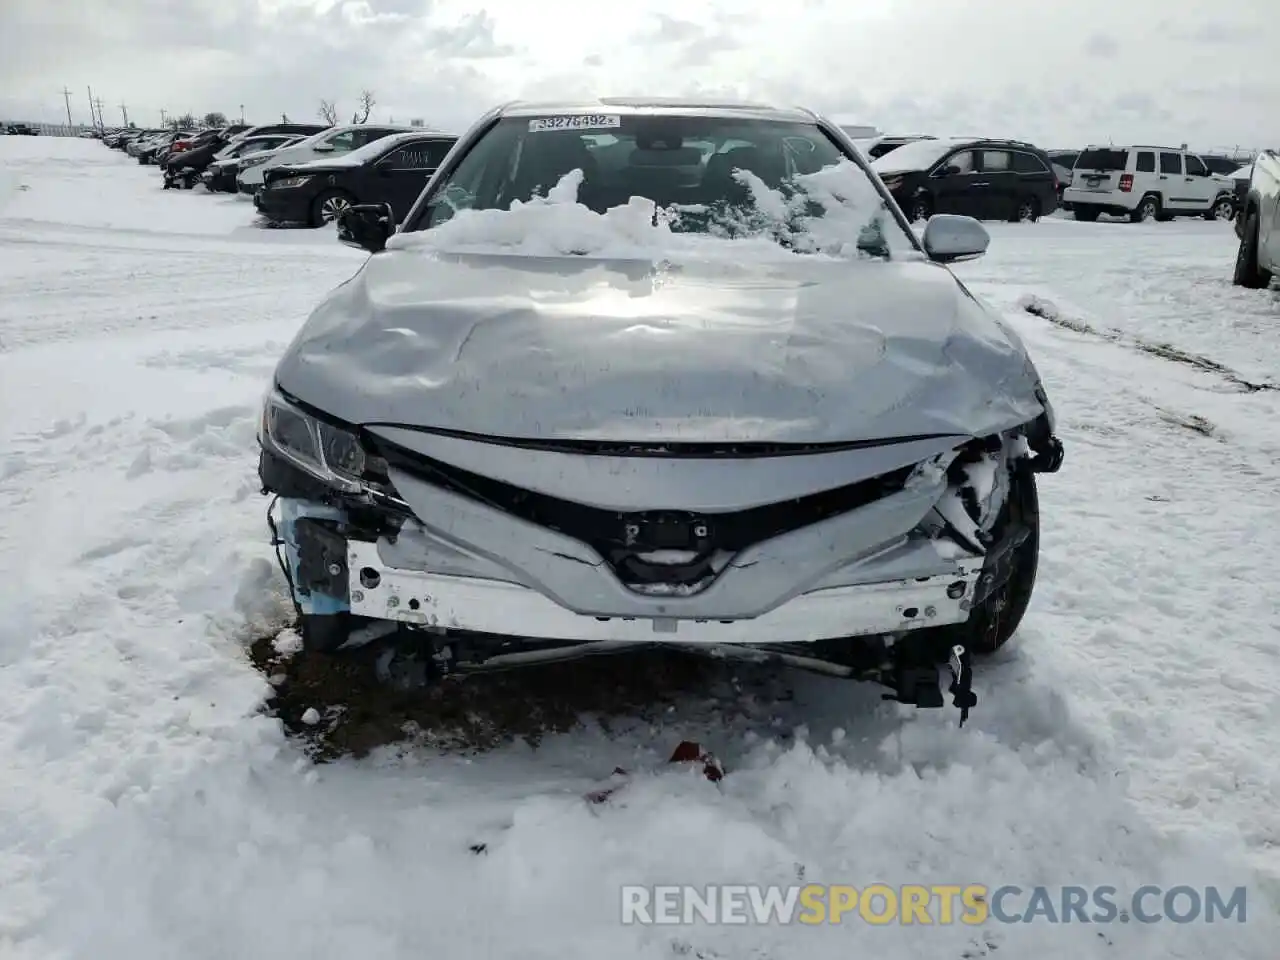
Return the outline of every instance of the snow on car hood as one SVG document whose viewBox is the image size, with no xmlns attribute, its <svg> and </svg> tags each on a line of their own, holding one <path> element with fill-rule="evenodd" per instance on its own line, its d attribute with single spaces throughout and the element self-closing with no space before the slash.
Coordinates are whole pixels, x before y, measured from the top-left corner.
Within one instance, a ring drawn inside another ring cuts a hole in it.
<svg viewBox="0 0 1280 960">
<path fill-rule="evenodd" d="M 1033 419 L 1041 412 L 1035 369 L 1013 333 L 975 301 L 947 269 L 924 260 L 902 233 L 907 250 L 890 262 L 849 250 L 850 225 L 833 240 L 839 217 L 823 218 L 808 238 L 843 255 L 795 254 L 762 237 L 729 239 L 671 232 L 642 197 L 600 215 L 576 203 L 577 182 L 566 178 L 544 198 L 503 211 L 464 211 L 431 230 L 399 235 L 322 303 L 300 330 L 277 366 L 277 384 L 286 392 L 349 423 L 401 425 L 523 439 L 591 439 L 644 442 L 833 442 L 929 435 L 984 435 Z M 882 200 L 862 174 L 867 192 L 857 197 L 835 170 L 811 176 L 810 193 L 853 202 L 854 225 L 883 216 Z M 784 201 L 759 195 L 756 206 L 765 210 Z"/>
<path fill-rule="evenodd" d="M 311 316 L 278 364 L 277 383 L 288 393 L 347 422 L 394 424 L 516 438 L 618 440 L 644 442 L 829 442 L 936 434 L 985 435 L 1039 415 L 1035 372 L 1019 344 L 963 293 L 948 271 L 926 263 L 793 263 L 766 267 L 711 262 L 697 266 L 476 254 L 430 257 L 412 251 L 378 253 Z"/>
</svg>

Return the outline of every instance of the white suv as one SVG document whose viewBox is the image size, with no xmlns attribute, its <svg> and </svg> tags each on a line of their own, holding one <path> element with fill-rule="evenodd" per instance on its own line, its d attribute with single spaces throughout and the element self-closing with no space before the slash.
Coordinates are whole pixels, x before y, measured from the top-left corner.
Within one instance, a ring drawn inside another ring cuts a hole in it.
<svg viewBox="0 0 1280 960">
<path fill-rule="evenodd" d="M 1076 220 L 1095 221 L 1100 214 L 1128 216 L 1131 221 L 1168 220 L 1176 216 L 1201 216 L 1209 220 L 1217 219 L 1228 220 L 1234 216 L 1233 185 L 1228 179 L 1211 173 L 1199 156 L 1184 149 L 1155 146 L 1090 146 L 1079 154 L 1073 167 L 1071 183 L 1063 192 L 1063 202 L 1072 208 Z"/>
</svg>

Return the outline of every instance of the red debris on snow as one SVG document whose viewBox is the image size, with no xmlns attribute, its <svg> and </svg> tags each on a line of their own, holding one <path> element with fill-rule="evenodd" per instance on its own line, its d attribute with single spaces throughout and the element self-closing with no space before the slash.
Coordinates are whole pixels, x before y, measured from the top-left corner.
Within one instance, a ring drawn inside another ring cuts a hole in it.
<svg viewBox="0 0 1280 960">
<path fill-rule="evenodd" d="M 690 764 L 700 762 L 704 776 L 710 781 L 717 782 L 723 778 L 724 770 L 719 760 L 709 753 L 702 750 L 698 743 L 690 741 L 682 741 L 676 748 L 668 762 Z M 615 767 L 612 776 L 616 778 L 623 778 L 621 782 L 586 794 L 585 799 L 589 802 L 595 804 L 601 803 L 608 799 L 629 782 L 629 774 L 623 768 Z"/>
<path fill-rule="evenodd" d="M 723 767 L 713 755 L 702 750 L 698 743 L 689 741 L 682 741 L 677 747 L 669 761 L 671 763 L 701 763 L 703 767 L 703 772 L 707 779 L 716 783 L 724 777 Z"/>
</svg>

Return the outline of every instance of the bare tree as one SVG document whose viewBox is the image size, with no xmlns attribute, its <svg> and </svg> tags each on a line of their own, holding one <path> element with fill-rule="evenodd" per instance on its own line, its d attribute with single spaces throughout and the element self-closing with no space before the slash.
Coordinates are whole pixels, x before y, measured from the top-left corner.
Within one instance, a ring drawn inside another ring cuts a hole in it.
<svg viewBox="0 0 1280 960">
<path fill-rule="evenodd" d="M 370 90 L 362 90 L 359 100 L 359 106 L 351 119 L 353 124 L 363 124 L 368 121 L 371 111 L 376 102 L 374 93 Z"/>
<path fill-rule="evenodd" d="M 323 121 L 329 125 L 332 126 L 337 124 L 337 113 L 336 102 L 322 99 L 319 107 L 318 114 Z"/>
<path fill-rule="evenodd" d="M 227 126 L 228 121 L 224 113 L 218 112 L 209 112 L 203 118 L 203 122 L 206 127 L 222 127 Z"/>
</svg>

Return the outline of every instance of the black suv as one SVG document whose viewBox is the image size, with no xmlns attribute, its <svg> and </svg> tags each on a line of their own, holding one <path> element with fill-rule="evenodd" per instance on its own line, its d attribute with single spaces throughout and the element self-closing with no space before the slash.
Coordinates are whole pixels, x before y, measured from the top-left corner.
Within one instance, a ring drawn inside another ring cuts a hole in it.
<svg viewBox="0 0 1280 960">
<path fill-rule="evenodd" d="M 1043 149 L 1022 140 L 968 139 L 922 139 L 907 143 L 876 159 L 872 165 L 910 221 L 925 219 L 936 213 L 966 215 L 985 220 L 1033 221 L 1058 209 L 1058 185 L 1049 156 Z"/>
</svg>

